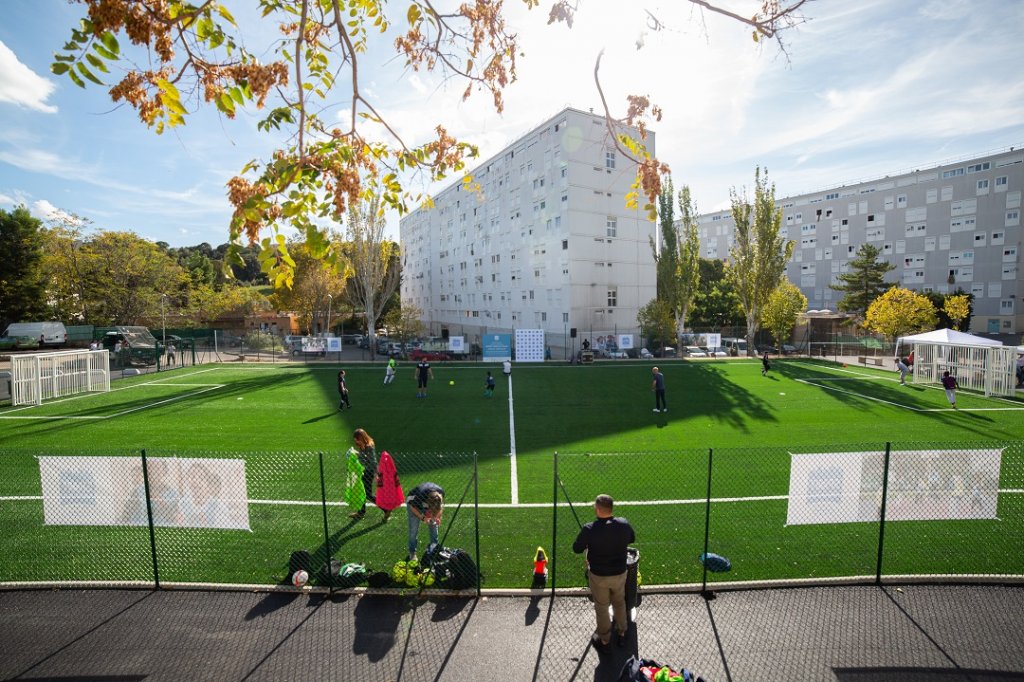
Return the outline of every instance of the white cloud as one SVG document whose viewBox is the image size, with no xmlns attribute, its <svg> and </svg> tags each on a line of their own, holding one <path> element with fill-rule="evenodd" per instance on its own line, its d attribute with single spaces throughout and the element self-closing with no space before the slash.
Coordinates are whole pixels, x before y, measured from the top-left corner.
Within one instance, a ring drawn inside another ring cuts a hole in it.
<svg viewBox="0 0 1024 682">
<path fill-rule="evenodd" d="M 4 194 L 0 193 L 0 204 L 9 205 L 14 205 L 16 202 L 14 198 Z"/>
<path fill-rule="evenodd" d="M 57 113 L 57 107 L 46 103 L 47 98 L 52 94 L 56 87 L 53 82 L 38 75 L 18 60 L 17 56 L 0 40 L 0 102 L 6 102 L 44 113 Z"/>
<path fill-rule="evenodd" d="M 58 208 L 48 201 L 44 199 L 33 201 L 29 207 L 30 213 L 37 218 L 46 221 L 52 221 L 65 222 L 71 224 L 81 224 L 82 220 L 63 210 Z"/>
</svg>

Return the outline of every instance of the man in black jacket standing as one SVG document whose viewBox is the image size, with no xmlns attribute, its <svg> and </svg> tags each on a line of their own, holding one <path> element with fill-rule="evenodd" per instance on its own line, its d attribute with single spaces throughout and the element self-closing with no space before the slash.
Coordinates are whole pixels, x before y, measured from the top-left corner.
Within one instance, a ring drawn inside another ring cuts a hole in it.
<svg viewBox="0 0 1024 682">
<path fill-rule="evenodd" d="M 597 625 L 597 629 L 593 639 L 595 644 L 605 648 L 610 642 L 613 619 L 620 646 L 624 643 L 627 627 L 627 616 L 625 599 L 627 570 L 627 547 L 636 540 L 634 530 L 626 519 L 613 517 L 613 500 L 609 495 L 601 494 L 595 500 L 596 519 L 582 527 L 573 544 L 573 552 L 580 553 L 586 551 L 589 568 L 589 586 L 594 603 Z M 613 616 L 609 617 L 609 605 L 611 605 Z"/>
</svg>

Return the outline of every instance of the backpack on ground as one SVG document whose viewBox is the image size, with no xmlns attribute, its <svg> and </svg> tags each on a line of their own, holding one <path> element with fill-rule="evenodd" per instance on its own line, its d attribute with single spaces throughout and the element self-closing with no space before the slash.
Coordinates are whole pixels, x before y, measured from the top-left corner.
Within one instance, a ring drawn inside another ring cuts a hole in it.
<svg viewBox="0 0 1024 682">
<path fill-rule="evenodd" d="M 442 547 L 431 547 L 424 557 L 424 564 L 428 566 L 434 575 L 436 584 L 441 587 L 447 589 L 459 590 L 471 588 L 477 585 L 478 576 L 476 563 L 466 550 Z"/>
<path fill-rule="evenodd" d="M 704 682 L 703 678 L 684 668 L 678 671 L 669 666 L 658 663 L 652 660 L 631 656 L 624 665 L 619 678 L 619 682 L 651 682 L 657 680 L 657 682 Z"/>
</svg>

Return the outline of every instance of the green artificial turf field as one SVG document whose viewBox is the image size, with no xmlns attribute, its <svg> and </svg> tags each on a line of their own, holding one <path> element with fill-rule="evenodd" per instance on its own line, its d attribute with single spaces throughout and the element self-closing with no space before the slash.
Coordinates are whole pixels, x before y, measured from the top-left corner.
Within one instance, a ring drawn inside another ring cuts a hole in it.
<svg viewBox="0 0 1024 682">
<path fill-rule="evenodd" d="M 879 527 L 873 523 L 786 525 L 791 453 L 879 452 L 889 440 L 894 450 L 1002 449 L 998 519 L 887 523 L 883 570 L 888 573 L 1024 573 L 1020 551 L 979 551 L 977 547 L 1020 547 L 1024 525 L 1024 451 L 1024 402 L 961 393 L 955 412 L 936 386 L 899 386 L 894 373 L 802 360 L 779 360 L 765 378 L 757 361 L 663 362 L 669 412 L 653 413 L 649 362 L 619 362 L 592 366 L 516 365 L 510 390 L 497 365 L 435 365 L 428 399 L 417 398 L 412 365 L 401 365 L 394 384 L 383 386 L 383 365 L 346 367 L 352 410 L 337 411 L 336 366 L 205 365 L 117 381 L 110 393 L 78 396 L 30 408 L 0 408 L 0 518 L 13 531 L 0 541 L 0 580 L 152 579 L 151 547 L 148 528 L 44 525 L 37 455 L 137 455 L 244 459 L 251 531 L 156 528 L 155 537 L 161 581 L 272 583 L 285 578 L 288 553 L 304 547 L 321 562 L 328 555 L 385 570 L 406 553 L 404 509 L 385 525 L 375 508 L 356 523 L 342 504 L 345 454 L 354 428 L 364 428 L 394 457 L 404 489 L 429 479 L 446 488 L 445 544 L 474 551 L 478 526 L 485 587 L 528 586 L 535 547 L 542 545 L 557 558 L 558 584 L 582 584 L 581 562 L 569 549 L 579 521 L 589 521 L 594 494 L 608 492 L 637 529 L 643 579 L 648 583 L 699 583 L 703 572 L 695 557 L 703 550 L 709 451 L 713 453 L 709 548 L 733 559 L 733 571 L 720 577 L 741 580 L 875 574 Z M 499 380 L 495 396 L 483 397 L 484 376 L 489 368 Z M 319 453 L 323 453 L 328 533 L 325 541 Z M 476 452 L 478 486 L 472 486 Z"/>
</svg>

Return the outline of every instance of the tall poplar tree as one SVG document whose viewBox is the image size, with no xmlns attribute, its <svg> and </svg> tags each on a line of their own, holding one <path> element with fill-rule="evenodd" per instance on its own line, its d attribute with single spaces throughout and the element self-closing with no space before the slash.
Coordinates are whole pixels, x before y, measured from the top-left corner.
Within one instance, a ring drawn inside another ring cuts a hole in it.
<svg viewBox="0 0 1024 682">
<path fill-rule="evenodd" d="M 386 223 L 380 207 L 380 196 L 375 194 L 371 200 L 350 208 L 348 215 L 348 236 L 351 243 L 344 245 L 354 274 L 349 282 L 349 289 L 356 304 L 364 309 L 371 352 L 376 346 L 375 333 L 377 322 L 381 317 L 386 303 L 400 284 L 400 249 L 398 244 L 384 239 Z"/>
<path fill-rule="evenodd" d="M 781 236 L 783 210 L 775 203 L 775 187 L 757 166 L 755 173 L 754 199 L 752 204 L 748 202 L 745 190 L 740 195 L 734 188 L 730 192 L 733 219 L 735 224 L 735 243 L 730 252 L 731 261 L 727 270 L 746 317 L 748 356 L 755 353 L 754 338 L 759 327 L 762 311 L 772 293 L 783 279 L 786 266 L 793 253 L 796 243 Z"/>
</svg>

